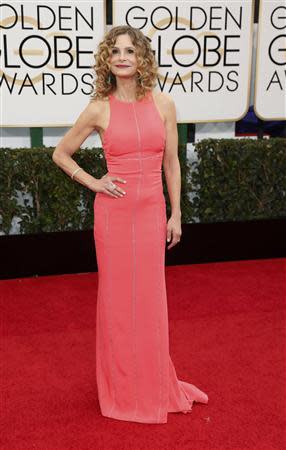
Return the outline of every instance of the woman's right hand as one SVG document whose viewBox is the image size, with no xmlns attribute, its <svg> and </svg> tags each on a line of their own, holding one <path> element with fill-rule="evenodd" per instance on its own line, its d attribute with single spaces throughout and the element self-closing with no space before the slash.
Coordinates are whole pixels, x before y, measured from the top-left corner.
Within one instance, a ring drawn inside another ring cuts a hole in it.
<svg viewBox="0 0 286 450">
<path fill-rule="evenodd" d="M 113 182 L 118 181 L 124 183 L 127 181 L 119 177 L 113 176 L 109 176 L 107 172 L 105 175 L 100 178 L 102 179 L 96 179 L 94 185 L 89 187 L 94 191 L 104 193 L 111 196 L 116 198 L 124 196 L 126 192 L 119 186 Z"/>
</svg>

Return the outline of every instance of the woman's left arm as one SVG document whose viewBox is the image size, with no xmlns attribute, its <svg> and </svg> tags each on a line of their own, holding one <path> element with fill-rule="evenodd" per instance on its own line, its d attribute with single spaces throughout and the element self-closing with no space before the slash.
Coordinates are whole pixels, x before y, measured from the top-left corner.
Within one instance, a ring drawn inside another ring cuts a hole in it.
<svg viewBox="0 0 286 450">
<path fill-rule="evenodd" d="M 181 227 L 181 211 L 180 204 L 181 182 L 181 173 L 180 164 L 178 156 L 178 138 L 177 123 L 175 103 L 170 95 L 162 93 L 165 120 L 166 136 L 166 143 L 164 152 L 163 163 L 164 172 L 171 206 L 171 216 L 167 224 L 167 242 L 171 242 L 167 248 L 169 249 L 178 243 L 180 240 L 182 232 Z"/>
</svg>

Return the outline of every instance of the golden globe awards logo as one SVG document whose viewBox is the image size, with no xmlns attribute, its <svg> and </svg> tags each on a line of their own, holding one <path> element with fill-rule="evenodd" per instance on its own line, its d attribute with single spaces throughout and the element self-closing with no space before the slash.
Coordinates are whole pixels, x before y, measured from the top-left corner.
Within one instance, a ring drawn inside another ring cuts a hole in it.
<svg viewBox="0 0 286 450">
<path fill-rule="evenodd" d="M 59 5 L 55 7 L 40 5 L 29 2 L 30 5 L 12 2 L 0 4 L 1 20 L 1 76 L 0 80 L 1 89 L 5 89 L 11 94 L 21 95 L 25 90 L 35 94 L 56 95 L 73 95 L 78 89 L 85 93 L 90 93 L 91 74 L 86 72 L 90 67 L 92 61 L 94 33 L 95 29 L 96 6 L 90 6 L 82 8 L 80 2 L 78 6 L 66 5 Z"/>
<path fill-rule="evenodd" d="M 206 0 L 202 3 L 194 0 L 178 2 L 170 2 L 161 0 L 155 1 L 150 0 L 136 3 L 126 0 L 113 2 L 113 21 L 114 25 L 126 24 L 141 30 L 150 40 L 159 68 L 158 85 L 159 89 L 172 95 L 178 106 L 177 115 L 180 122 L 198 122 L 231 121 L 238 120 L 246 114 L 249 104 L 254 4 L 251 0 L 238 1 Z"/>
<path fill-rule="evenodd" d="M 177 90 L 179 85 L 181 89 L 187 90 L 187 81 L 191 92 L 196 90 L 211 92 L 223 89 L 234 91 L 238 88 L 238 81 L 239 73 L 235 68 L 240 66 L 241 56 L 235 57 L 235 53 L 239 54 L 241 50 L 239 43 L 243 29 L 243 8 L 240 4 L 237 8 L 213 6 L 206 7 L 192 6 L 183 8 L 179 6 L 172 11 L 168 6 L 155 6 L 148 16 L 144 7 L 140 6 L 132 6 L 126 10 L 126 24 L 142 29 L 152 43 L 160 68 L 164 69 L 165 75 L 159 75 L 159 84 L 161 89 L 165 89 L 167 83 L 169 92 Z M 175 31 L 176 35 L 175 39 L 169 42 L 168 48 L 166 48 L 166 38 Z M 221 68 L 228 68 L 226 73 L 222 72 Z"/>
<path fill-rule="evenodd" d="M 286 8 L 285 1 L 279 0 L 261 0 L 260 7 L 258 36 L 256 68 L 255 93 L 254 105 L 256 114 L 262 119 L 267 120 L 275 119 L 276 120 L 286 120 L 286 20 Z"/>
</svg>

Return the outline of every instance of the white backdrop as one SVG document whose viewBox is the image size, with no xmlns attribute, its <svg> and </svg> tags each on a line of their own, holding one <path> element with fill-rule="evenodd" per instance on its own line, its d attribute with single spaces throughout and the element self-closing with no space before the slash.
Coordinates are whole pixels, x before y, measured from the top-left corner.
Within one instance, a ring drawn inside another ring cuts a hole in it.
<svg viewBox="0 0 286 450">
<path fill-rule="evenodd" d="M 113 0 L 113 26 L 127 23 L 142 30 L 150 38 L 160 69 L 157 87 L 172 95 L 176 103 L 178 122 L 232 122 L 244 116 L 248 109 L 251 71 L 253 4 L 251 0 L 238 1 L 206 0 L 201 8 L 201 2 L 191 0 L 177 4 L 173 1 L 148 1 L 135 3 Z M 89 100 L 93 75 L 91 66 L 94 62 L 93 54 L 105 31 L 105 5 L 104 1 L 52 2 L 46 4 L 39 2 L 8 2 L 0 8 L 2 25 L 1 46 L 2 73 L 1 94 L 4 104 L 2 126 L 29 126 L 56 127 L 71 126 Z"/>
<path fill-rule="evenodd" d="M 113 0 L 113 26 L 127 23 L 142 30 L 151 41 L 159 66 L 159 78 L 157 88 L 171 94 L 176 103 L 178 123 L 194 122 L 205 130 L 207 123 L 223 127 L 228 122 L 232 131 L 234 122 L 244 116 L 252 101 L 253 69 L 251 59 L 255 62 L 256 53 L 253 44 L 253 4 L 251 0 L 206 1 L 202 3 L 194 0 L 176 2 L 172 1 L 144 1 L 137 4 L 129 1 Z M 0 5 L 0 20 L 1 30 L 0 45 L 1 53 L 0 88 L 2 112 L 1 118 L 2 138 L 11 134 L 8 127 L 28 127 L 37 126 L 45 128 L 70 127 L 88 102 L 93 78 L 93 71 L 90 66 L 94 63 L 93 54 L 104 33 L 111 25 L 105 26 L 105 1 L 68 1 L 62 2 L 52 1 L 45 5 L 42 1 L 12 1 Z M 256 88 L 255 103 L 256 113 L 263 119 L 285 119 L 286 7 L 284 0 L 261 0 L 259 32 L 260 37 L 256 73 Z M 274 27 L 269 20 L 274 11 L 273 19 Z M 271 45 L 271 59 L 268 53 Z M 52 132 L 47 135 L 55 135 L 59 133 Z"/>
<path fill-rule="evenodd" d="M 137 2 L 124 0 L 113 2 L 113 25 L 126 24 L 138 28 L 151 39 L 153 49 L 160 68 L 159 87 L 173 96 L 176 102 L 178 122 L 200 122 L 231 121 L 238 120 L 244 116 L 248 110 L 251 72 L 252 33 L 254 8 L 254 3 L 250 0 L 239 1 L 235 0 L 198 1 L 194 0 L 176 2 L 163 0 L 151 0 Z"/>
<path fill-rule="evenodd" d="M 93 54 L 105 31 L 105 4 L 104 0 L 96 1 L 80 1 L 52 1 L 46 3 L 42 1 L 24 2 L 6 2 L 0 6 L 2 28 L 1 33 L 1 103 L 3 107 L 2 126 L 37 126 L 41 127 L 50 126 L 68 126 L 72 124 L 80 112 L 88 102 L 93 78 L 93 73 L 91 66 L 94 62 Z"/>
<path fill-rule="evenodd" d="M 279 120 L 286 120 L 286 4 L 285 0 L 260 0 L 260 8 L 257 55 L 255 94 L 255 111 L 257 116 L 264 120 L 270 119 Z"/>
</svg>

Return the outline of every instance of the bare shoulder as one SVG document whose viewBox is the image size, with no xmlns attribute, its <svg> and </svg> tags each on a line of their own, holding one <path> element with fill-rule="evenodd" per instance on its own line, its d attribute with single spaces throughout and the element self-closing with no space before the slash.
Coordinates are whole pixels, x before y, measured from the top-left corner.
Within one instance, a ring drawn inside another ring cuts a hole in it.
<svg viewBox="0 0 286 450">
<path fill-rule="evenodd" d="M 102 118 L 105 114 L 106 110 L 108 107 L 108 101 L 106 100 L 97 99 L 93 99 L 92 98 L 85 108 L 84 113 L 90 122 L 92 122 L 95 128 L 100 129 L 101 127 Z"/>
<path fill-rule="evenodd" d="M 93 99 L 87 104 L 86 109 L 87 114 L 91 115 L 92 116 L 96 116 L 101 113 L 104 108 L 105 108 L 106 102 L 107 101 L 97 99 Z"/>
<path fill-rule="evenodd" d="M 166 106 L 167 107 L 171 107 L 169 106 L 174 105 L 174 101 L 171 95 L 164 92 L 153 92 L 154 98 L 161 104 Z"/>
<path fill-rule="evenodd" d="M 168 94 L 163 92 L 154 92 L 153 95 L 154 95 L 154 99 L 159 108 L 164 119 L 165 124 L 174 124 L 176 121 L 176 108 L 175 103 L 171 95 Z"/>
<path fill-rule="evenodd" d="M 163 92 L 153 92 L 154 98 L 154 99 L 166 121 L 171 120 L 175 120 L 176 114 L 176 108 L 175 103 L 171 95 L 168 94 Z"/>
</svg>

